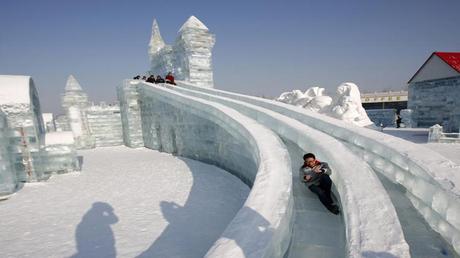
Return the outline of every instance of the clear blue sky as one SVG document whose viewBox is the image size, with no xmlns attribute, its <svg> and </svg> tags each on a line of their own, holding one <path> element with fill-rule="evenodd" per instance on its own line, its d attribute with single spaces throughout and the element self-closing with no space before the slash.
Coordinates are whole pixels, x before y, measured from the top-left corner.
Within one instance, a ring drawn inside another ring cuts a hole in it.
<svg viewBox="0 0 460 258">
<path fill-rule="evenodd" d="M 63 91 L 68 74 L 73 74 L 93 101 L 111 101 L 116 99 L 116 87 L 125 78 L 129 78 L 148 69 L 147 47 L 153 18 L 157 18 L 163 38 L 168 44 L 173 43 L 178 30 L 190 15 L 195 15 L 217 36 L 213 54 L 215 87 L 222 89 L 256 95 L 277 96 L 283 91 L 320 86 L 331 92 L 343 81 L 353 81 L 364 91 L 391 89 L 404 89 L 407 81 L 433 51 L 460 51 L 460 0 L 406 1 L 394 0 L 338 1 L 239 1 L 164 1 L 40 0 L 1 0 L 0 5 L 0 74 L 23 74 L 32 76 L 38 88 L 43 111 L 60 112 L 60 95 Z"/>
</svg>

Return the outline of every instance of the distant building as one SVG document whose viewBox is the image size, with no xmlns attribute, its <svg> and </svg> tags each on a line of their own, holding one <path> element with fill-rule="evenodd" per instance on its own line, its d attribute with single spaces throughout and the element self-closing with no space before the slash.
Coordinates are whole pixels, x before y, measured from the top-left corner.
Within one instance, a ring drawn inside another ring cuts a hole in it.
<svg viewBox="0 0 460 258">
<path fill-rule="evenodd" d="M 408 91 L 384 91 L 386 92 L 362 93 L 361 96 L 361 101 L 363 106 L 366 110 L 371 109 L 395 109 L 398 114 L 400 110 L 407 108 L 408 95 Z"/>
<path fill-rule="evenodd" d="M 433 52 L 430 56 L 408 82 L 408 108 L 413 110 L 413 119 L 417 127 L 429 127 L 435 124 L 439 124 L 443 126 L 447 132 L 458 132 L 460 125 L 460 52 Z"/>
</svg>

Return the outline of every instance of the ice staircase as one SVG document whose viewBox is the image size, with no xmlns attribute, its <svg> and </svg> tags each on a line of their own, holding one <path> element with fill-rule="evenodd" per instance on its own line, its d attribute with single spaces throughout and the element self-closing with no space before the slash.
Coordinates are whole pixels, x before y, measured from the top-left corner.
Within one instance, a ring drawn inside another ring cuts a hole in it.
<svg viewBox="0 0 460 258">
<path fill-rule="evenodd" d="M 291 239 L 284 257 L 458 257 L 455 251 L 460 252 L 460 206 L 458 186 L 453 186 L 446 182 L 450 175 L 454 181 L 460 179 L 454 175 L 459 170 L 439 155 L 433 154 L 422 156 L 415 154 L 414 146 L 390 136 L 383 136 L 377 132 L 368 132 L 320 115 L 316 116 L 298 108 L 269 100 L 223 91 L 198 87 L 180 81 L 178 87 L 140 83 L 143 88 L 153 87 L 165 94 L 186 96 L 226 106 L 254 120 L 274 132 L 281 138 L 289 152 L 292 164 L 292 192 L 294 199 L 293 208 Z M 341 217 L 328 212 L 311 192 L 299 182 L 297 168 L 302 163 L 301 158 L 302 154 L 310 151 L 327 160 L 334 170 L 333 179 L 335 186 L 334 192 L 342 207 Z M 447 172 L 436 177 L 431 170 L 433 166 Z M 395 145 L 401 147 L 398 151 L 391 147 Z"/>
</svg>

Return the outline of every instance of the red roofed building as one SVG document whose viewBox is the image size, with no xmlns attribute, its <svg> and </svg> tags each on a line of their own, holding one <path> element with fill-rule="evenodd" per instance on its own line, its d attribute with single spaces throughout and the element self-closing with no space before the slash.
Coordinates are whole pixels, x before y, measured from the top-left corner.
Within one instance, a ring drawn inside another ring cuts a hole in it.
<svg viewBox="0 0 460 258">
<path fill-rule="evenodd" d="M 413 110 L 413 118 L 418 127 L 429 127 L 435 124 L 441 124 L 447 132 L 458 132 L 460 125 L 460 52 L 433 52 L 425 62 L 412 77 L 408 83 L 408 108 Z"/>
</svg>

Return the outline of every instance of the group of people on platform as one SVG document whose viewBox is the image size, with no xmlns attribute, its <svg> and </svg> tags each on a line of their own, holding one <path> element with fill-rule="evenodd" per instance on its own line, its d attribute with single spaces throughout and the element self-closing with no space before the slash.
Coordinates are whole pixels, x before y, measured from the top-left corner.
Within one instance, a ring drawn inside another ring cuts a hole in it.
<svg viewBox="0 0 460 258">
<path fill-rule="evenodd" d="M 146 76 L 142 76 L 142 79 L 140 75 L 136 75 L 136 76 L 132 78 L 135 80 L 142 80 L 151 83 L 159 84 L 160 83 L 165 83 L 169 84 L 176 85 L 174 76 L 173 75 L 171 72 L 168 72 L 164 79 L 159 75 L 156 76 L 156 78 L 153 74 L 148 77 Z"/>
</svg>

